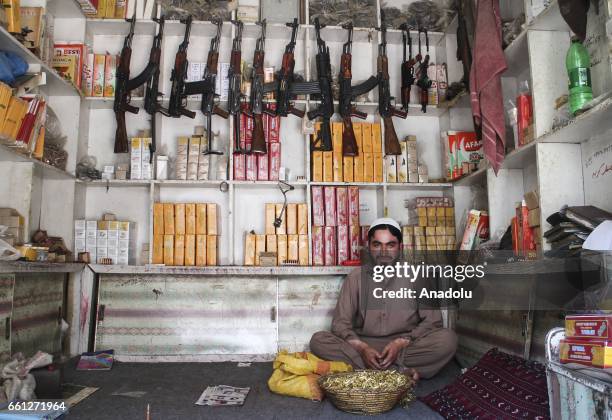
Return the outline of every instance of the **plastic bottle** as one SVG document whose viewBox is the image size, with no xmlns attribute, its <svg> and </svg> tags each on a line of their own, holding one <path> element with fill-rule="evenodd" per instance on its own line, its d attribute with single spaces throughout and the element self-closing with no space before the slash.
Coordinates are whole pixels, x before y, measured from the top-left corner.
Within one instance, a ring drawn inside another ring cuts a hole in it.
<svg viewBox="0 0 612 420">
<path fill-rule="evenodd" d="M 593 99 L 591 83 L 590 68 L 590 58 L 587 49 L 583 46 L 578 37 L 574 36 L 571 41 L 571 44 L 566 57 L 566 68 L 568 73 L 569 83 L 569 103 L 570 111 L 573 115 L 587 103 Z"/>
</svg>

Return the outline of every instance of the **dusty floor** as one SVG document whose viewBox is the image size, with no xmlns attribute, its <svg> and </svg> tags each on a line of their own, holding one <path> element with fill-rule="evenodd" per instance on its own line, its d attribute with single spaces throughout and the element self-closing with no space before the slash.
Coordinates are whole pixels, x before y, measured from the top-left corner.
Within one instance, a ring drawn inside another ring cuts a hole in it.
<svg viewBox="0 0 612 420">
<path fill-rule="evenodd" d="M 144 419 L 147 404 L 151 405 L 151 420 L 240 419 L 284 420 L 289 419 L 344 419 L 358 417 L 339 411 L 328 401 L 319 403 L 297 398 L 279 396 L 269 391 L 266 382 L 271 373 L 271 363 L 254 363 L 249 367 L 237 367 L 237 363 L 116 363 L 111 371 L 81 372 L 75 370 L 76 358 L 65 368 L 64 381 L 83 385 L 99 387 L 98 391 L 71 409 L 67 419 L 99 420 Z M 252 388 L 243 407 L 204 407 L 193 404 L 207 386 L 221 384 Z M 408 410 L 398 407 L 384 415 L 364 418 L 375 419 L 437 419 L 441 418 L 418 400 Z M 425 395 L 450 383 L 460 372 L 460 367 L 452 361 L 433 379 L 420 381 L 416 395 Z M 123 392 L 140 391 L 142 396 L 137 398 L 110 395 L 118 391 Z"/>
</svg>

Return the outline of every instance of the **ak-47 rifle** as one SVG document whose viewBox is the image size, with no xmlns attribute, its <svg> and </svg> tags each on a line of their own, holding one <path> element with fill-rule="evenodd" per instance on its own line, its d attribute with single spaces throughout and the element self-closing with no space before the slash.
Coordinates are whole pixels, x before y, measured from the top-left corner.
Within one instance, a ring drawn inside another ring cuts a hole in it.
<svg viewBox="0 0 612 420">
<path fill-rule="evenodd" d="M 241 83 L 242 79 L 241 66 L 241 46 L 243 27 L 243 23 L 238 20 L 231 20 L 232 24 L 236 25 L 236 34 L 233 40 L 231 53 L 230 64 L 228 71 L 229 88 L 228 95 L 228 112 L 233 118 L 233 126 L 234 152 L 241 153 L 248 153 L 248 149 L 240 147 L 240 131 L 241 109 Z"/>
<path fill-rule="evenodd" d="M 379 99 L 379 112 L 384 124 L 384 142 L 386 155 L 401 155 L 401 149 L 393 123 L 392 118 L 394 116 L 406 119 L 407 113 L 396 108 L 391 103 L 391 99 L 388 68 L 388 60 L 386 50 L 386 25 L 384 13 L 381 8 L 381 27 L 377 28 L 381 33 L 381 42 L 379 45 L 377 64 Z"/>
<path fill-rule="evenodd" d="M 118 65 L 116 71 L 116 88 L 113 109 L 115 114 L 117 125 L 115 137 L 114 153 L 126 153 L 129 151 L 125 117 L 125 111 L 136 114 L 140 109 L 129 104 L 131 99 L 130 93 L 136 86 L 132 87 L 130 83 L 130 66 L 132 49 L 131 48 L 132 41 L 134 34 L 134 29 L 136 21 L 135 11 L 132 17 L 125 20 L 130 23 L 130 29 L 128 35 L 125 37 L 123 47 L 121 51 Z"/>
<path fill-rule="evenodd" d="M 274 91 L 276 100 L 276 108 L 273 113 L 277 116 L 286 117 L 290 114 L 303 118 L 304 114 L 302 110 L 295 108 L 292 102 L 293 96 L 299 94 L 307 94 L 316 93 L 319 91 L 317 82 L 294 82 L 294 68 L 295 64 L 294 53 L 299 25 L 297 17 L 291 22 L 285 24 L 292 29 L 291 40 L 286 46 L 285 51 L 283 55 L 281 68 L 277 75 L 276 81 L 265 84 L 264 91 Z"/>
<path fill-rule="evenodd" d="M 423 29 L 419 28 L 419 53 L 416 60 L 420 62 L 417 74 L 417 85 L 420 89 L 420 101 L 423 113 L 425 114 L 428 103 L 428 89 L 432 86 L 432 82 L 429 78 L 427 72 L 428 72 L 430 56 L 429 55 L 429 43 L 427 31 Z M 421 62 L 422 55 L 421 54 L 421 33 L 424 33 L 425 37 L 426 45 L 426 51 L 427 53 Z"/>
<path fill-rule="evenodd" d="M 213 154 L 222 155 L 223 151 L 212 150 L 212 114 L 215 114 L 225 119 L 229 116 L 228 112 L 222 109 L 215 103 L 215 98 L 219 96 L 215 92 L 221 31 L 223 22 L 220 19 L 211 21 L 217 26 L 217 31 L 215 37 L 211 40 L 210 47 L 208 54 L 206 68 L 204 73 L 203 80 L 186 84 L 185 89 L 187 95 L 202 93 L 202 99 L 201 110 L 207 120 L 207 139 L 208 147 L 202 154 Z"/>
<path fill-rule="evenodd" d="M 251 150 L 252 153 L 261 154 L 267 153 L 267 149 L 263 127 L 263 121 L 262 114 L 265 112 L 273 116 L 274 113 L 264 108 L 263 104 L 264 88 L 264 68 L 266 25 L 266 19 L 256 23 L 261 26 L 261 34 L 256 43 L 256 48 L 254 53 L 253 64 L 251 79 L 250 106 L 246 114 L 250 117 L 254 119 L 253 138 Z"/>
<path fill-rule="evenodd" d="M 343 46 L 343 52 L 341 56 L 341 60 L 339 77 L 340 93 L 339 110 L 343 120 L 342 149 L 343 156 L 356 156 L 359 152 L 354 133 L 351 117 L 353 116 L 362 119 L 366 119 L 368 114 L 358 111 L 352 103 L 355 97 L 363 94 L 375 88 L 378 84 L 378 79 L 372 76 L 367 80 L 356 86 L 351 86 L 352 76 L 352 39 L 353 27 L 352 22 L 343 26 L 344 29 L 348 30 L 348 40 Z"/>
<path fill-rule="evenodd" d="M 401 97 L 403 110 L 404 109 L 407 113 L 409 108 L 411 88 L 415 81 L 414 68 L 416 61 L 412 55 L 412 41 L 410 35 L 410 30 L 405 22 L 399 27 L 402 31 L 403 51 L 403 60 L 401 68 Z M 406 53 L 407 45 L 409 50 L 409 56 L 407 57 Z"/>
<path fill-rule="evenodd" d="M 333 97 L 331 84 L 332 80 L 329 49 L 321 37 L 320 30 L 326 26 L 319 23 L 319 19 L 315 17 L 315 30 L 316 34 L 318 51 L 316 57 L 316 62 L 320 99 L 321 103 L 317 109 L 308 112 L 307 116 L 311 120 L 319 117 L 322 118 L 321 128 L 311 146 L 311 150 L 332 151 L 331 127 L 330 120 L 333 115 L 334 111 Z"/>
<path fill-rule="evenodd" d="M 160 61 L 161 55 L 161 49 L 165 19 L 163 15 L 158 19 L 153 19 L 158 25 L 158 32 L 154 38 L 150 53 L 149 62 L 143 72 L 134 79 L 138 79 L 141 75 L 146 81 L 144 104 L 144 109 L 151 117 L 151 130 L 152 140 L 150 144 L 150 162 L 151 164 L 156 150 L 155 123 L 156 113 L 161 113 L 162 115 L 169 116 L 169 111 L 161 106 L 160 99 L 162 95 L 159 91 Z"/>
<path fill-rule="evenodd" d="M 175 58 L 175 63 L 171 75 L 172 86 L 168 109 L 170 116 L 177 118 L 184 116 L 191 118 L 195 118 L 195 112 L 191 111 L 186 108 L 187 104 L 187 96 L 185 93 L 185 89 L 188 66 L 187 53 L 192 22 L 192 16 L 190 15 L 185 19 L 181 19 L 181 23 L 186 24 L 184 38 L 182 42 L 179 46 Z"/>
</svg>

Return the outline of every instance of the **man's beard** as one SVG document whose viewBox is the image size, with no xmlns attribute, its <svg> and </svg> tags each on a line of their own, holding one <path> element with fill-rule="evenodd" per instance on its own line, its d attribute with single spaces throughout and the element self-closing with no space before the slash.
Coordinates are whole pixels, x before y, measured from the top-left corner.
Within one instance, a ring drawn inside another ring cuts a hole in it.
<svg viewBox="0 0 612 420">
<path fill-rule="evenodd" d="M 400 254 L 396 255 L 395 255 L 387 253 L 380 253 L 373 255 L 374 260 L 377 266 L 378 265 L 390 265 L 394 264 L 397 260 Z"/>
</svg>

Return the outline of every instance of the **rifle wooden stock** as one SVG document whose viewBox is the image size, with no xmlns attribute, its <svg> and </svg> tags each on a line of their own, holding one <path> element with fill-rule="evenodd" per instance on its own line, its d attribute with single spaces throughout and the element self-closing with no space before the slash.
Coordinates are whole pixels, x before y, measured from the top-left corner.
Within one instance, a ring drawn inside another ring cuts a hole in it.
<svg viewBox="0 0 612 420">
<path fill-rule="evenodd" d="M 197 114 L 193 111 L 191 111 L 183 107 L 180 107 L 178 111 L 179 111 L 179 115 L 185 116 L 189 118 L 194 119 L 196 115 Z"/>
<path fill-rule="evenodd" d="M 359 152 L 354 133 L 352 122 L 350 116 L 348 117 L 343 117 L 342 147 L 342 152 L 343 156 L 357 156 Z"/>
<path fill-rule="evenodd" d="M 253 134 L 253 139 L 251 148 L 251 152 L 257 154 L 267 154 L 267 149 L 264 132 L 262 114 L 253 114 L 254 123 Z"/>
<path fill-rule="evenodd" d="M 292 114 L 300 118 L 303 118 L 305 114 L 305 111 L 299 109 L 292 106 L 289 111 Z"/>
<path fill-rule="evenodd" d="M 217 74 L 218 56 L 219 56 L 218 52 L 212 51 L 208 54 L 207 63 L 207 68 L 210 74 Z"/>
<path fill-rule="evenodd" d="M 390 116 L 388 117 L 383 117 L 384 127 L 384 141 L 385 155 L 401 155 L 401 147 L 392 121 L 392 117 Z"/>
<path fill-rule="evenodd" d="M 127 136 L 125 117 L 125 111 L 121 110 L 115 112 L 115 114 L 117 125 L 115 137 L 114 149 L 114 153 L 129 153 L 129 148 Z"/>
<path fill-rule="evenodd" d="M 218 106 L 216 104 L 213 109 L 213 113 L 225 119 L 226 119 L 229 117 L 229 113 Z"/>
</svg>

